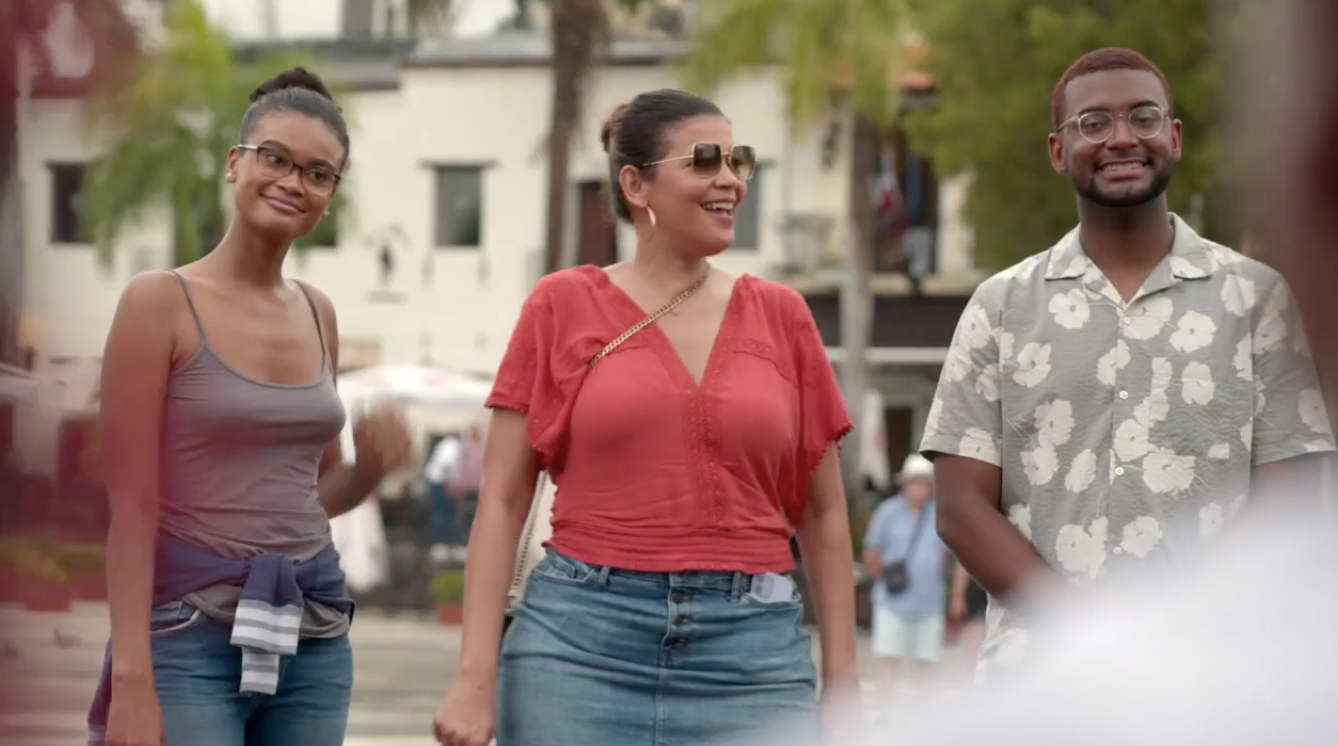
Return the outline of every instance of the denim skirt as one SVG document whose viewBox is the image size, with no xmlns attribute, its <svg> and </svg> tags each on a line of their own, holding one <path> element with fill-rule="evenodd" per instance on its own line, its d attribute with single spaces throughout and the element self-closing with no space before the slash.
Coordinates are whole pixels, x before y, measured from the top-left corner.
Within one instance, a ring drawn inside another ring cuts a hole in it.
<svg viewBox="0 0 1338 746">
<path fill-rule="evenodd" d="M 732 572 L 645 573 L 594 566 L 550 550 L 533 572 L 502 645 L 497 698 L 497 746 L 699 746 L 747 743 L 813 743 L 817 736 L 816 681 L 809 636 L 802 625 L 802 605 L 798 595 L 764 601 L 749 593 L 753 576 Z"/>
</svg>

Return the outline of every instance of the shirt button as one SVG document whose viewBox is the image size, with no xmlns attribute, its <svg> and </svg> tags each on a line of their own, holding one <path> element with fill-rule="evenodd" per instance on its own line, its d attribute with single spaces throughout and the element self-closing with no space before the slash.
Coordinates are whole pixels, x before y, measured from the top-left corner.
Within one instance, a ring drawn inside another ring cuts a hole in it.
<svg viewBox="0 0 1338 746">
<path fill-rule="evenodd" d="M 1113 551 L 1113 553 L 1117 555 L 1121 555 L 1123 554 L 1123 550 L 1119 547 L 1115 547 Z"/>
<path fill-rule="evenodd" d="M 1120 399 L 1127 399 L 1129 398 L 1129 394 L 1127 391 L 1121 390 L 1118 395 Z"/>
<path fill-rule="evenodd" d="M 1124 474 L 1124 470 L 1123 467 L 1116 467 L 1114 470 L 1115 475 L 1120 476 Z"/>
<path fill-rule="evenodd" d="M 687 593 L 680 591 L 676 591 L 670 595 L 673 603 L 680 604 L 687 602 L 689 598 Z"/>
<path fill-rule="evenodd" d="M 1131 317 L 1127 316 L 1123 316 L 1125 317 L 1122 317 L 1122 324 L 1128 326 L 1132 321 Z"/>
</svg>

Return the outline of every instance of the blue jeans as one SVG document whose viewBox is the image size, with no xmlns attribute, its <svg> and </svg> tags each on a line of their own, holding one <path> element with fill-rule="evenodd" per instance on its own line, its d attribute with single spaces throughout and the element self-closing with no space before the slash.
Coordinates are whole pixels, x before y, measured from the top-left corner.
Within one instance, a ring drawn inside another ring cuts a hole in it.
<svg viewBox="0 0 1338 746">
<path fill-rule="evenodd" d="M 497 746 L 712 746 L 756 738 L 758 743 L 816 743 L 816 679 L 809 635 L 801 625 L 802 605 L 797 593 L 775 602 L 763 602 L 748 595 L 750 576 L 733 572 L 645 573 L 593 566 L 550 550 L 533 572 L 502 646 L 497 698 Z"/>
<path fill-rule="evenodd" d="M 329 639 L 302 639 L 295 655 L 281 658 L 278 691 L 273 695 L 240 694 L 241 649 L 230 643 L 231 627 L 216 622 L 185 602 L 174 602 L 153 608 L 151 620 L 151 638 L 155 682 L 165 725 L 165 746 L 342 746 L 345 736 L 353 678 L 352 650 L 347 635 Z"/>
</svg>

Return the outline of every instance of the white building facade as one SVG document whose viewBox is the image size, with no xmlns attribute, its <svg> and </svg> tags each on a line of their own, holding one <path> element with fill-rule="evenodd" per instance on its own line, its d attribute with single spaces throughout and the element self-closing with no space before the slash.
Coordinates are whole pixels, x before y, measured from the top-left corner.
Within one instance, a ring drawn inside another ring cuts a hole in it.
<svg viewBox="0 0 1338 746">
<path fill-rule="evenodd" d="M 393 85 L 365 86 L 341 98 L 352 127 L 353 155 L 343 187 L 352 211 L 341 220 L 335 245 L 290 256 L 288 271 L 330 294 L 339 312 L 343 361 L 348 368 L 381 363 L 425 363 L 485 375 L 495 370 L 524 297 L 540 275 L 546 180 L 545 142 L 552 83 L 543 39 L 505 35 L 423 48 L 396 63 Z M 170 266 L 170 233 L 165 214 L 151 212 L 121 235 L 111 266 L 100 266 L 94 247 L 77 242 L 80 171 L 101 147 L 87 139 L 83 105 L 77 100 L 36 98 L 23 107 L 20 130 L 24 208 L 26 304 L 31 311 L 24 335 L 43 361 L 98 358 L 121 289 L 134 272 Z M 733 123 L 736 140 L 756 147 L 762 164 L 738 223 L 739 244 L 716 261 L 725 270 L 787 279 L 806 287 L 834 286 L 838 278 L 827 266 L 844 239 L 838 228 L 813 245 L 788 239 L 783 226 L 795 213 L 843 225 L 849 181 L 846 144 L 832 145 L 829 128 L 819 125 L 797 133 L 787 123 L 783 95 L 775 75 L 761 74 L 727 85 L 714 98 Z M 571 166 L 569 238 L 583 260 L 602 263 L 628 257 L 634 242 L 627 227 L 614 228 L 601 200 L 608 171 L 597 133 L 607 113 L 639 92 L 676 84 L 669 42 L 618 42 L 608 62 L 592 76 Z M 939 183 L 935 275 L 925 283 L 929 292 L 959 292 L 973 283 L 968 232 L 959 221 L 963 184 L 957 179 Z"/>
</svg>

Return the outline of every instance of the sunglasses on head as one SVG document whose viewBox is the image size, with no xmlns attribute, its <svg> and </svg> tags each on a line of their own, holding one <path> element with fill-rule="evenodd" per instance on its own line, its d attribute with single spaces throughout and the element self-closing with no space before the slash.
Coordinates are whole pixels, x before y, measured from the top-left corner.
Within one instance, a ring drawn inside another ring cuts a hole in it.
<svg viewBox="0 0 1338 746">
<path fill-rule="evenodd" d="M 749 180 L 755 171 L 756 159 L 754 150 L 751 146 L 737 145 L 726 153 L 720 145 L 707 143 L 694 145 L 691 155 L 669 158 L 641 165 L 642 168 L 673 162 L 690 161 L 690 168 L 698 175 L 706 177 L 715 176 L 723 165 L 727 166 L 734 175 L 745 181 Z"/>
</svg>

